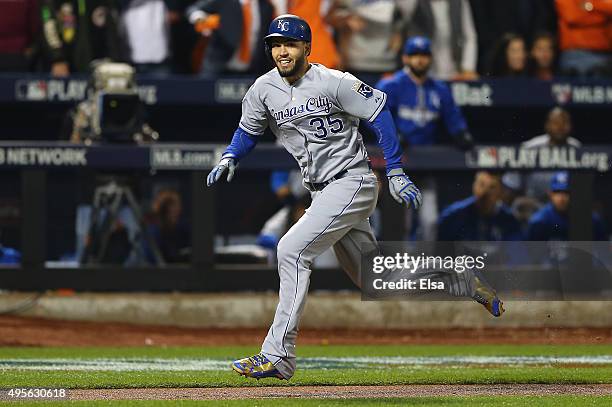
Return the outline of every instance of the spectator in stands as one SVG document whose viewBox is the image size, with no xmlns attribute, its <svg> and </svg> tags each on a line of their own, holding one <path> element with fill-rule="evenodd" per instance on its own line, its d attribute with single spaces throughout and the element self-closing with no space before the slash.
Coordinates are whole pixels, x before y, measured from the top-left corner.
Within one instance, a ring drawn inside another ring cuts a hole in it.
<svg viewBox="0 0 612 407">
<path fill-rule="evenodd" d="M 524 38 L 514 33 L 507 33 L 499 41 L 492 55 L 487 75 L 495 77 L 516 77 L 525 75 L 526 71 L 527 56 Z"/>
<path fill-rule="evenodd" d="M 333 36 L 333 30 L 327 21 L 334 0 L 272 0 L 276 10 L 276 15 L 287 14 L 287 13 L 297 15 L 305 19 L 309 24 L 312 34 L 312 50 L 309 56 L 309 62 L 319 63 L 329 68 L 338 69 L 340 60 Z"/>
<path fill-rule="evenodd" d="M 559 107 L 555 107 L 549 111 L 545 124 L 545 129 L 546 133 L 535 137 L 523 143 L 522 148 L 530 149 L 548 147 L 564 147 L 577 148 L 581 147 L 581 143 L 577 139 L 570 136 L 572 129 L 572 124 L 571 117 L 568 111 Z M 539 171 L 528 175 L 525 182 L 527 195 L 544 203 L 547 199 L 547 193 L 550 180 L 554 172 Z"/>
<path fill-rule="evenodd" d="M 435 78 L 443 80 L 472 80 L 477 78 L 477 61 L 478 49 L 477 36 L 473 21 L 471 8 L 468 0 L 417 0 L 417 6 L 407 27 L 408 34 L 425 36 L 431 39 L 432 43 L 431 47 L 433 56 L 431 71 Z"/>
<path fill-rule="evenodd" d="M 561 171 L 554 174 L 550 180 L 550 189 L 548 194 L 550 202 L 532 216 L 529 222 L 527 237 L 528 240 L 541 241 L 564 241 L 568 240 L 568 212 L 570 200 L 569 185 L 569 177 L 567 171 Z M 604 224 L 600 217 L 595 213 L 592 214 L 593 230 L 593 239 L 598 241 L 607 240 L 606 229 Z"/>
<path fill-rule="evenodd" d="M 188 19 L 194 26 L 195 30 L 201 33 L 205 42 L 200 73 L 202 77 L 215 77 L 223 73 L 245 73 L 257 75 L 262 74 L 269 65 L 263 52 L 263 39 L 274 16 L 274 9 L 269 0 L 199 0 L 189 7 L 186 12 Z"/>
<path fill-rule="evenodd" d="M 583 76 L 600 76 L 612 75 L 612 1 L 606 0 L 579 1 L 573 0 L 556 0 L 558 19 L 559 40 L 561 53 L 560 60 L 560 69 L 563 74 Z"/>
<path fill-rule="evenodd" d="M 89 65 L 92 60 L 108 58 L 117 61 L 124 59 L 125 49 L 124 43 L 120 39 L 117 20 L 118 11 L 113 0 L 90 0 L 86 1 L 72 0 L 42 0 L 41 8 L 43 29 L 43 51 L 46 63 L 50 64 L 51 74 L 55 76 L 66 76 L 74 72 L 83 73 L 89 71 Z"/>
<path fill-rule="evenodd" d="M 173 3 L 169 0 L 124 0 L 120 16 L 121 28 L 125 35 L 128 50 L 129 60 L 138 73 L 157 74 L 170 74 L 170 25 L 179 22 L 180 16 L 177 11 L 172 9 Z"/>
<path fill-rule="evenodd" d="M 152 208 L 152 215 L 147 230 L 157 245 L 165 262 L 169 263 L 188 262 L 190 257 L 190 249 L 191 243 L 190 236 L 190 232 L 188 228 L 181 218 L 182 212 L 182 201 L 180 195 L 175 190 L 169 189 L 162 189 L 156 195 L 153 201 Z M 154 263 L 154 258 L 150 247 L 146 247 L 145 253 L 149 261 Z"/>
<path fill-rule="evenodd" d="M 0 14 L 0 72 L 22 72 L 31 70 L 32 60 L 34 52 L 34 45 L 40 25 L 39 13 L 39 9 L 37 0 L 0 0 L 0 9 L 3 11 Z"/>
<path fill-rule="evenodd" d="M 553 80 L 556 74 L 556 43 L 555 38 L 552 34 L 545 32 L 541 32 L 536 35 L 531 46 L 529 61 L 529 75 L 538 79 L 548 81 Z"/>
<path fill-rule="evenodd" d="M 368 1 L 356 0 L 336 0 L 328 19 L 331 25 L 338 31 L 338 48 L 342 61 L 342 68 L 349 71 L 364 81 L 371 84 L 375 83 L 382 74 L 394 71 L 397 67 L 397 57 L 402 45 L 402 30 L 410 16 L 406 14 L 401 0 L 372 0 Z"/>
<path fill-rule="evenodd" d="M 439 220 L 437 237 L 439 241 L 491 241 L 522 240 L 521 226 L 508 207 L 501 202 L 502 192 L 501 175 L 480 170 L 476 175 L 472 188 L 473 196 L 452 204 L 441 213 Z"/>
<path fill-rule="evenodd" d="M 505 33 L 512 32 L 518 33 L 530 43 L 535 38 L 534 34 L 541 31 L 556 32 L 556 14 L 554 0 L 470 0 L 471 7 L 478 38 L 478 61 L 479 72 L 486 72 L 496 43 Z"/>
<path fill-rule="evenodd" d="M 199 36 L 192 54 L 192 71 L 204 77 L 216 77 L 226 70 L 226 66 L 239 46 L 242 32 L 236 29 L 238 21 L 242 22 L 242 13 L 239 1 L 231 0 L 230 1 L 206 2 L 197 2 L 188 6 L 185 11 L 185 16 Z M 237 16 L 241 17 L 237 22 Z M 228 23 L 233 20 L 233 24 Z"/>
<path fill-rule="evenodd" d="M 190 74 L 194 72 L 193 65 L 193 56 L 197 41 L 203 36 L 195 31 L 193 26 L 188 20 L 185 15 L 186 9 L 192 4 L 193 0 L 172 0 L 173 5 L 169 9 L 170 31 L 171 69 L 173 73 L 182 74 Z M 176 12 L 179 17 L 174 17 Z M 202 62 L 200 57 L 199 62 Z"/>
<path fill-rule="evenodd" d="M 408 145 L 432 145 L 439 139 L 439 124 L 444 123 L 447 131 L 461 147 L 471 148 L 473 143 L 464 118 L 460 110 L 455 103 L 451 91 L 445 83 L 430 78 L 428 73 L 432 64 L 431 44 L 428 38 L 417 36 L 408 39 L 405 44 L 402 59 L 405 68 L 396 72 L 393 76 L 378 83 L 376 87 L 387 94 L 387 104 L 394 118 L 399 133 L 403 142 Z"/>
<path fill-rule="evenodd" d="M 527 148 L 537 148 L 547 146 L 569 146 L 579 148 L 581 145 L 580 141 L 570 135 L 572 131 L 572 123 L 571 116 L 568 111 L 560 107 L 555 107 L 549 111 L 545 124 L 545 129 L 546 133 L 535 137 L 523 143 L 522 147 Z"/>
</svg>

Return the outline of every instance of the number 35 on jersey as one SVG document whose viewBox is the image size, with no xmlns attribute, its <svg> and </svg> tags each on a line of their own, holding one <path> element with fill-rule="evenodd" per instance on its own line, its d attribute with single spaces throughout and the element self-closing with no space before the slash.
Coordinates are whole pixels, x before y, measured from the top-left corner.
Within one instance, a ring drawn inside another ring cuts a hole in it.
<svg viewBox="0 0 612 407">
<path fill-rule="evenodd" d="M 314 136 L 322 139 L 327 137 L 329 133 L 335 134 L 340 133 L 344 128 L 343 120 L 339 117 L 332 117 L 335 115 L 327 115 L 329 116 L 311 118 L 309 122 L 310 126 L 314 127 Z"/>
</svg>

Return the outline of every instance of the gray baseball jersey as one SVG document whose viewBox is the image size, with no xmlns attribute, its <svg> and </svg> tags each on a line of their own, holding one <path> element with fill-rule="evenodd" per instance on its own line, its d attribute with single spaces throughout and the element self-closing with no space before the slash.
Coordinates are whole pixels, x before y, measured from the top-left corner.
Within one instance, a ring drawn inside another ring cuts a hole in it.
<svg viewBox="0 0 612 407">
<path fill-rule="evenodd" d="M 340 72 L 314 63 L 302 78 L 292 85 L 280 76 L 276 68 L 258 78 L 245 95 L 242 104 L 242 115 L 239 126 L 248 133 L 254 135 L 261 135 L 268 126 L 282 144 L 298 163 L 305 181 L 317 183 L 326 181 L 345 169 L 364 164 L 367 154 L 362 138 L 358 131 L 359 119 L 374 120 L 385 104 L 386 97 L 384 93 L 365 84 L 349 73 Z"/>
</svg>

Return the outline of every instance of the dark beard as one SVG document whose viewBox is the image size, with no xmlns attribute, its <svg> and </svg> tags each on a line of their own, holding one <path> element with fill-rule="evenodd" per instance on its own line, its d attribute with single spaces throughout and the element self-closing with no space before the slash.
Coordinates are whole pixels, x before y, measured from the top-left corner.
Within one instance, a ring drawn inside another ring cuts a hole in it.
<svg viewBox="0 0 612 407">
<path fill-rule="evenodd" d="M 281 77 L 290 77 L 295 75 L 298 73 L 305 63 L 305 58 L 304 56 L 300 57 L 302 58 L 296 59 L 294 66 L 291 70 L 287 71 L 282 71 L 278 64 L 277 65 L 277 69 Z"/>
<path fill-rule="evenodd" d="M 423 69 L 416 69 L 412 67 L 410 67 L 410 70 L 413 75 L 420 79 L 426 77 L 429 70 L 429 68 Z"/>
</svg>

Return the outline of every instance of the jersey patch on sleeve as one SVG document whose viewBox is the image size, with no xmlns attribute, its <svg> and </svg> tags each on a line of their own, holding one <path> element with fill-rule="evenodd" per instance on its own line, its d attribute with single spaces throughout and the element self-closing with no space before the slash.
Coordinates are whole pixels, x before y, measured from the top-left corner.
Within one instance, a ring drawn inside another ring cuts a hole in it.
<svg viewBox="0 0 612 407">
<path fill-rule="evenodd" d="M 363 97 L 363 98 L 368 99 L 372 97 L 374 95 L 373 88 L 360 81 L 356 81 L 352 86 L 352 90 Z"/>
</svg>

